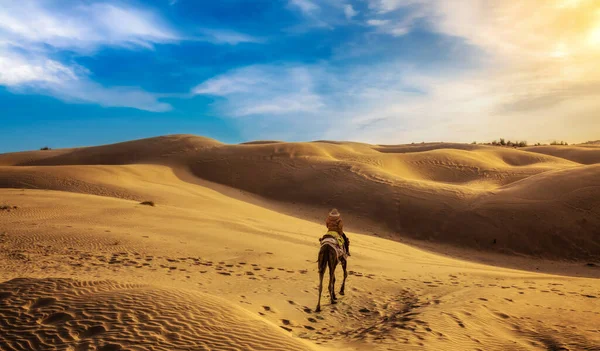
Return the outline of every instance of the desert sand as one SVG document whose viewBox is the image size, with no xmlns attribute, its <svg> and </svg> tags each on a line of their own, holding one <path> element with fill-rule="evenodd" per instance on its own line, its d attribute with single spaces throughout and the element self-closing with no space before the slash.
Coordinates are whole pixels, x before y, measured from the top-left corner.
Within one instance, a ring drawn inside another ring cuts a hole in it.
<svg viewBox="0 0 600 351">
<path fill-rule="evenodd" d="M 231 145 L 198 136 L 176 135 L 95 147 L 0 154 L 0 235 L 0 350 L 600 350 L 600 145 L 536 147 L 517 149 L 478 145 L 439 143 L 404 145 L 377 145 L 326 141 L 299 143 L 268 141 Z M 317 267 L 318 239 L 326 230 L 322 222 L 329 208 L 340 208 L 352 245 L 346 294 L 331 306 L 325 293 L 321 313 L 314 313 L 317 300 Z M 153 201 L 155 206 L 139 205 L 143 201 Z"/>
</svg>

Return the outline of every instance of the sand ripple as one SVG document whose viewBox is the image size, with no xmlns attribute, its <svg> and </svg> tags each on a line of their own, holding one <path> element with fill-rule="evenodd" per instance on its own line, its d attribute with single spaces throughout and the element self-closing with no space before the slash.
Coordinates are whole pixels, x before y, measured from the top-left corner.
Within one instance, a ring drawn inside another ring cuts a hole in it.
<svg viewBox="0 0 600 351">
<path fill-rule="evenodd" d="M 157 288 L 141 285 L 115 283 L 111 281 L 94 281 L 90 282 L 67 279 L 27 279 L 19 278 L 0 284 L 0 350 L 95 350 L 99 351 L 120 350 L 302 350 L 309 348 L 286 335 L 277 328 L 253 317 L 245 311 L 222 300 L 209 295 L 180 290 Z"/>
</svg>

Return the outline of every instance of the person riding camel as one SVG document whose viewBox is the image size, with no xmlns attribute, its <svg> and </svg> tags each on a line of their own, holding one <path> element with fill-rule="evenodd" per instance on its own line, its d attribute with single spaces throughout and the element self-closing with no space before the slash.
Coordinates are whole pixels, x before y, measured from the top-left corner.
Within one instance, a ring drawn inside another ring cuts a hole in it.
<svg viewBox="0 0 600 351">
<path fill-rule="evenodd" d="M 349 249 L 349 240 L 343 231 L 343 223 L 340 214 L 338 210 L 334 208 L 329 213 L 325 221 L 327 228 L 330 233 L 333 232 L 340 235 L 343 242 L 342 243 L 347 255 L 350 256 Z"/>
</svg>

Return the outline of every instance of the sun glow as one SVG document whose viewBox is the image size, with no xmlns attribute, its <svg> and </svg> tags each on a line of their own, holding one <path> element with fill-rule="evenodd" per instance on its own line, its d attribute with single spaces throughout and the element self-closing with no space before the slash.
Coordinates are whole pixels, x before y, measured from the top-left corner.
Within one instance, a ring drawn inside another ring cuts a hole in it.
<svg viewBox="0 0 600 351">
<path fill-rule="evenodd" d="M 600 48 L 600 25 L 591 30 L 588 36 L 588 42 L 591 46 L 595 47 Z"/>
</svg>

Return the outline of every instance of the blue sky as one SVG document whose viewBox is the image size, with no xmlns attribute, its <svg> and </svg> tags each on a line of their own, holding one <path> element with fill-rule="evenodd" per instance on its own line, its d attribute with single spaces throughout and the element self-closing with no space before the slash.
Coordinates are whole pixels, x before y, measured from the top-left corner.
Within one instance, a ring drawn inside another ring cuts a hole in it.
<svg viewBox="0 0 600 351">
<path fill-rule="evenodd" d="M 232 143 L 261 139 L 299 141 L 323 139 L 350 140 L 378 143 L 404 143 L 426 141 L 488 141 L 501 137 L 538 141 L 557 139 L 580 141 L 599 138 L 600 73 L 595 63 L 600 57 L 600 5 L 584 0 L 531 0 L 527 2 L 468 0 L 445 1 L 441 0 L 205 0 L 104 1 L 0 0 L 0 152 L 36 149 L 42 146 L 61 147 L 93 145 L 174 133 L 193 133 Z"/>
</svg>

